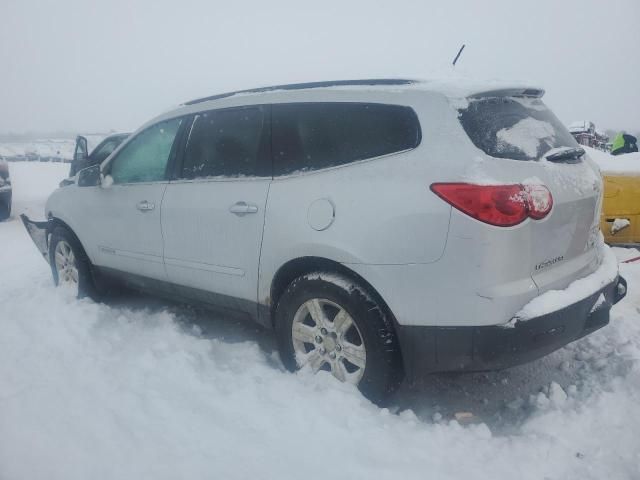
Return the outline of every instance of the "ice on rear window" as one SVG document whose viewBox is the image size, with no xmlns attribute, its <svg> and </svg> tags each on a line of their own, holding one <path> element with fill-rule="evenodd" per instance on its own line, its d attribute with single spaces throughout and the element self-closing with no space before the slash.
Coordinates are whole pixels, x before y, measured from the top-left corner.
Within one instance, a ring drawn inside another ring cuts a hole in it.
<svg viewBox="0 0 640 480">
<path fill-rule="evenodd" d="M 536 157 L 542 143 L 553 145 L 556 137 L 553 126 L 547 122 L 534 119 L 530 117 L 520 121 L 510 128 L 503 128 L 496 133 L 496 150 L 501 153 L 505 153 L 513 149 L 513 147 L 518 148 L 529 157 Z"/>
<path fill-rule="evenodd" d="M 485 97 L 470 100 L 468 106 L 458 109 L 459 119 L 465 131 L 475 146 L 491 157 L 527 161 L 540 159 L 551 149 L 563 147 L 578 147 L 575 140 L 564 126 L 539 98 L 501 97 Z"/>
</svg>

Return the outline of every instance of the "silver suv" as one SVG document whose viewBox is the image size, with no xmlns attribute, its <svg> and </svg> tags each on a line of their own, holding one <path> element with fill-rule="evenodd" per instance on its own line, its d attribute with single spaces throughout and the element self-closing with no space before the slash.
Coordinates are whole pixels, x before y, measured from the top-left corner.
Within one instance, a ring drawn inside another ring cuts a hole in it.
<svg viewBox="0 0 640 480">
<path fill-rule="evenodd" d="M 96 296 L 113 282 L 252 319 L 276 332 L 283 364 L 292 371 L 300 367 L 329 371 L 339 380 L 356 384 L 371 399 L 382 399 L 405 378 L 425 372 L 496 369 L 542 356 L 608 323 L 610 306 L 625 295 L 625 284 L 614 265 L 613 275 L 561 305 L 525 317 L 523 308 L 549 290 L 564 291 L 579 278 L 596 275 L 603 260 L 598 223 L 602 185 L 600 173 L 541 99 L 542 89 L 510 85 L 470 86 L 408 80 L 363 80 L 290 85 L 230 93 L 192 101 L 153 120 L 134 133 L 101 164 L 81 171 L 73 183 L 54 192 L 46 203 L 46 222 L 23 221 L 53 270 L 54 283 L 70 285 L 81 295 Z"/>
</svg>

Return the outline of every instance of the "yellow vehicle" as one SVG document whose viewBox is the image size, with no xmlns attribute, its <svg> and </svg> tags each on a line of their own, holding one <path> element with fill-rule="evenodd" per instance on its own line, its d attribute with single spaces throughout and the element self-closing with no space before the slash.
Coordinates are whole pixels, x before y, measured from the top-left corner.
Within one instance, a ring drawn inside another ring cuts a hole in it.
<svg viewBox="0 0 640 480">
<path fill-rule="evenodd" d="M 585 147 L 588 155 L 599 165 L 603 177 L 604 187 L 602 213 L 600 227 L 607 244 L 620 246 L 640 246 L 640 153 L 630 153 L 617 156 L 613 156 L 605 152 Z"/>
<path fill-rule="evenodd" d="M 601 221 L 601 227 L 606 243 L 613 245 L 640 245 L 640 173 L 636 176 L 622 176 L 603 172 L 604 188 L 604 194 Z"/>
</svg>

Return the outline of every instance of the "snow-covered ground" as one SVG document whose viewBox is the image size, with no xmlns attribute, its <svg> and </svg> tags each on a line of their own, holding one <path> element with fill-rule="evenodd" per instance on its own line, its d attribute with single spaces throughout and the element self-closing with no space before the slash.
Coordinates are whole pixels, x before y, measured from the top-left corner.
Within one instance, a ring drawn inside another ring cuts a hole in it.
<svg viewBox="0 0 640 480">
<path fill-rule="evenodd" d="M 610 326 L 540 361 L 498 373 L 430 376 L 418 385 L 402 387 L 389 411 L 370 404 L 351 387 L 339 384 L 329 375 L 312 376 L 307 372 L 285 373 L 274 351 L 272 335 L 254 326 L 213 317 L 209 313 L 132 294 L 102 304 L 74 300 L 53 288 L 48 267 L 38 254 L 17 217 L 22 212 L 41 218 L 44 201 L 67 171 L 68 164 L 11 163 L 14 188 L 14 217 L 0 227 L 0 479 L 238 479 L 257 478 L 406 479 L 423 478 L 506 479 L 640 479 L 640 262 L 620 265 L 629 283 L 629 296 L 614 309 Z M 472 412 L 476 422 L 464 426 L 454 420 L 456 412 Z M 621 260 L 640 255 L 636 250 L 615 251 Z"/>
<path fill-rule="evenodd" d="M 42 139 L 25 142 L 0 142 L 0 157 L 12 157 L 29 155 L 48 158 L 49 157 L 61 158 L 69 161 L 73 155 L 75 144 L 74 139 Z"/>
</svg>

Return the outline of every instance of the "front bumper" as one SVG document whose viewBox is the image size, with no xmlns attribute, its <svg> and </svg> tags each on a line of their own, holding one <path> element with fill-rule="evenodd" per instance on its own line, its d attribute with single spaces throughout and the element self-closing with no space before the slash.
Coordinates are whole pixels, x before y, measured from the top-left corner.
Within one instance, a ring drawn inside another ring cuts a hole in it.
<svg viewBox="0 0 640 480">
<path fill-rule="evenodd" d="M 44 258 L 49 263 L 50 261 L 48 239 L 50 231 L 50 222 L 46 221 L 38 222 L 30 220 L 25 214 L 21 214 L 20 217 L 26 229 L 34 243 Z"/>
<path fill-rule="evenodd" d="M 518 322 L 512 327 L 495 326 L 461 327 L 399 326 L 398 333 L 407 378 L 414 379 L 425 373 L 458 371 L 463 372 L 497 370 L 528 362 L 544 356 L 608 324 L 610 307 L 626 296 L 626 280 L 619 275 L 613 282 L 584 299 L 564 308 L 542 316 Z M 599 297 L 604 294 L 604 301 Z"/>
</svg>

